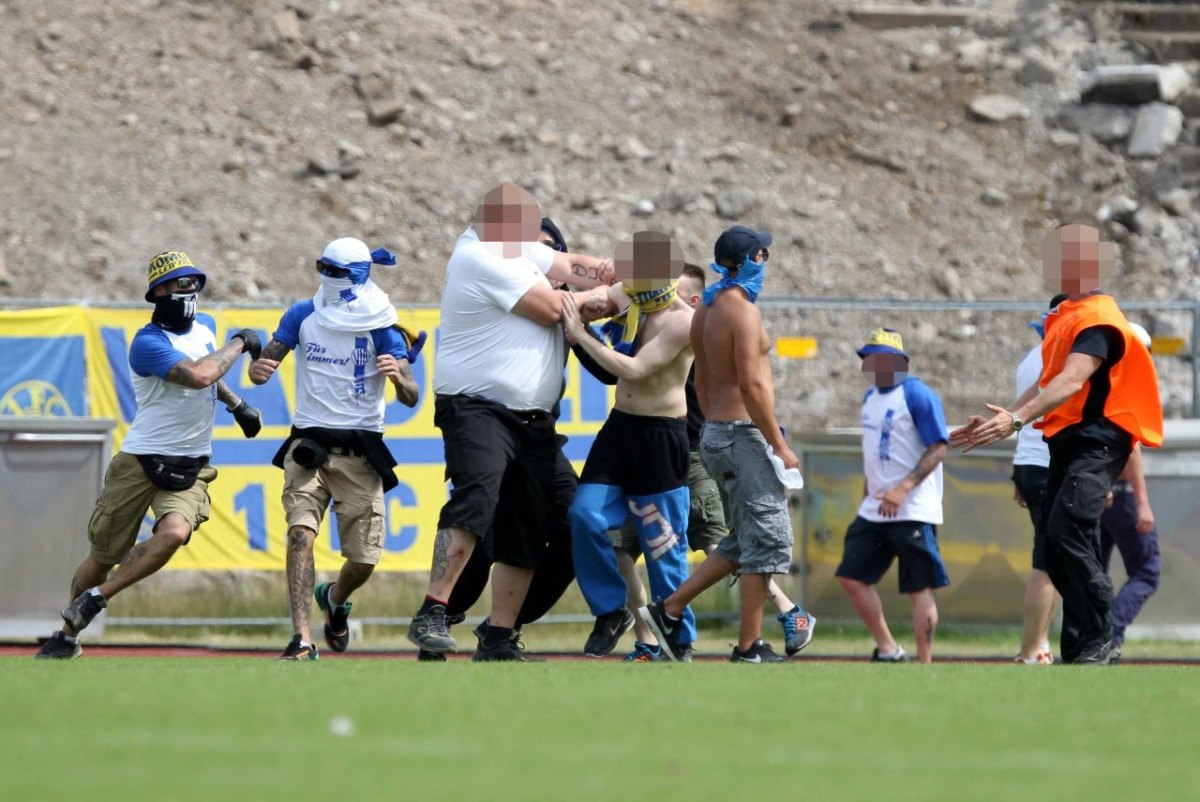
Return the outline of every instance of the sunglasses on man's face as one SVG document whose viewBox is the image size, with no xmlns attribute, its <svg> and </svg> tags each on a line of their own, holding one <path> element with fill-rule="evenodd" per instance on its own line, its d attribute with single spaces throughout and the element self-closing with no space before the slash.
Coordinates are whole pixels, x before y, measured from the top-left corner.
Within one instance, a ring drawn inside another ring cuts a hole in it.
<svg viewBox="0 0 1200 802">
<path fill-rule="evenodd" d="M 335 266 L 319 261 L 316 264 L 318 272 L 323 275 L 328 277 L 340 279 L 350 277 L 350 270 L 348 269 Z"/>
<path fill-rule="evenodd" d="M 183 277 L 174 280 L 175 288 L 181 291 L 199 290 L 201 287 L 201 281 L 196 277 Z"/>
<path fill-rule="evenodd" d="M 762 260 L 765 264 L 769 260 L 770 256 L 769 250 L 765 247 L 760 249 L 761 250 Z"/>
</svg>

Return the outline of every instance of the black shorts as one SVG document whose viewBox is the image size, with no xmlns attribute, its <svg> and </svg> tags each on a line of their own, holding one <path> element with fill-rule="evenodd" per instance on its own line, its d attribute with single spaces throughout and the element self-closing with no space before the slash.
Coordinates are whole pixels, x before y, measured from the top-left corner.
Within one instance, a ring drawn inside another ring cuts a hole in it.
<svg viewBox="0 0 1200 802">
<path fill-rule="evenodd" d="M 1034 528 L 1034 532 L 1031 564 L 1034 569 L 1046 571 L 1046 543 L 1044 518 L 1049 469 L 1045 466 L 1029 465 L 1014 465 L 1012 479 L 1017 490 L 1025 501 Z"/>
<path fill-rule="evenodd" d="M 915 593 L 923 590 L 944 587 L 950 582 L 936 542 L 936 525 L 913 521 L 872 522 L 857 516 L 847 530 L 842 561 L 835 575 L 872 585 L 877 584 L 890 567 L 893 559 L 899 558 L 899 592 L 904 593 Z"/>
<path fill-rule="evenodd" d="M 599 484 L 619 487 L 629 496 L 648 495 L 670 491 L 687 486 L 690 461 L 686 419 L 635 415 L 613 409 L 597 436 L 588 455 L 580 480 L 584 484 Z"/>
<path fill-rule="evenodd" d="M 553 486 L 559 450 L 552 417 L 545 411 L 515 411 L 478 396 L 436 396 L 434 422 L 443 434 L 447 478 L 452 484 L 450 496 L 439 514 L 438 530 L 450 527 L 466 530 L 483 539 L 490 533 L 494 561 L 520 568 L 538 568 L 545 550 L 553 500 Z"/>
</svg>

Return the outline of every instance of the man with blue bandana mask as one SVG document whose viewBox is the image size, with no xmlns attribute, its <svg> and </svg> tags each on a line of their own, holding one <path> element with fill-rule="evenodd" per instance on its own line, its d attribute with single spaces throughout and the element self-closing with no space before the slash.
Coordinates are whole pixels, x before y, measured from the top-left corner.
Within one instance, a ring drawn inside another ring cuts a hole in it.
<svg viewBox="0 0 1200 802">
<path fill-rule="evenodd" d="M 341 238 L 329 243 L 316 263 L 321 285 L 313 299 L 296 303 L 285 312 L 263 355 L 250 366 L 250 381 L 260 385 L 268 381 L 291 350 L 297 351 L 297 399 L 292 431 L 275 456 L 274 464 L 285 471 L 283 502 L 288 527 L 287 574 L 294 635 L 279 659 L 290 661 L 318 660 L 310 625 L 311 596 L 325 615 L 324 640 L 332 651 L 344 652 L 349 642 L 350 595 L 368 580 L 381 556 L 384 533 L 384 494 L 398 483 L 392 469 L 397 464 L 383 440 L 387 384 L 391 384 L 399 401 L 412 408 L 418 400 L 418 388 L 411 369 L 427 337 L 402 327 L 387 295 L 369 278 L 372 264 L 395 265 L 394 255 L 382 248 L 372 251 L 359 239 Z M 343 564 L 335 581 L 316 584 L 312 550 L 320 525 L 331 500 L 338 522 Z"/>
<path fill-rule="evenodd" d="M 695 384 L 697 397 L 706 420 L 701 436 L 701 459 L 720 490 L 731 532 L 674 595 L 638 610 L 667 653 L 679 653 L 684 607 L 701 592 L 735 571 L 740 572 L 740 621 L 738 641 L 731 655 L 730 662 L 758 664 L 784 660 L 762 638 L 762 621 L 770 576 L 789 572 L 794 540 L 788 512 L 786 491 L 772 463 L 773 456 L 781 460 L 785 468 L 798 468 L 798 459 L 788 445 L 774 413 L 774 392 L 769 360 L 770 340 L 755 302 L 760 292 L 772 238 L 769 233 L 738 225 L 723 232 L 715 244 L 713 268 L 722 278 L 707 289 L 692 322 L 690 338 L 695 355 Z"/>
</svg>

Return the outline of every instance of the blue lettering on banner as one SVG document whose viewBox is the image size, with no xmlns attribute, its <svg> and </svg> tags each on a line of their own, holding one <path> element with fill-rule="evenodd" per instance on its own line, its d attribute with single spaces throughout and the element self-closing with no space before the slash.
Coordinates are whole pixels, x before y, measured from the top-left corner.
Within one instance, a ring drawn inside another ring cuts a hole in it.
<svg viewBox="0 0 1200 802">
<path fill-rule="evenodd" d="M 415 525 L 404 525 L 399 527 L 397 532 L 393 522 L 393 506 L 397 515 L 404 510 L 418 507 L 416 495 L 410 486 L 402 482 L 387 493 L 385 497 L 385 534 L 383 548 L 387 552 L 400 553 L 406 551 L 414 545 L 417 539 L 418 529 Z"/>
<path fill-rule="evenodd" d="M 267 535 L 263 485 L 257 483 L 248 485 L 234 497 L 235 513 L 245 513 L 246 519 L 248 539 L 248 546 L 251 551 L 267 551 Z"/>
</svg>

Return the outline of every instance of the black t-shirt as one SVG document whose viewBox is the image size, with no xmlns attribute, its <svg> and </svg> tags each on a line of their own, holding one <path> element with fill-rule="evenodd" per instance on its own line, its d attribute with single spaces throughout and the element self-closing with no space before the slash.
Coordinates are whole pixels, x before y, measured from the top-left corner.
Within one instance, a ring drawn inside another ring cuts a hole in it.
<svg viewBox="0 0 1200 802">
<path fill-rule="evenodd" d="M 1133 440 L 1129 434 L 1104 417 L 1104 407 L 1111 389 L 1110 372 L 1112 366 L 1124 355 L 1125 341 L 1120 332 L 1111 326 L 1099 325 L 1087 328 L 1078 334 L 1072 346 L 1071 353 L 1081 353 L 1100 358 L 1103 362 L 1090 378 L 1088 394 L 1082 410 L 1080 422 L 1063 429 L 1047 442 L 1058 443 L 1070 438 L 1083 437 L 1115 447 L 1129 449 Z"/>
</svg>

